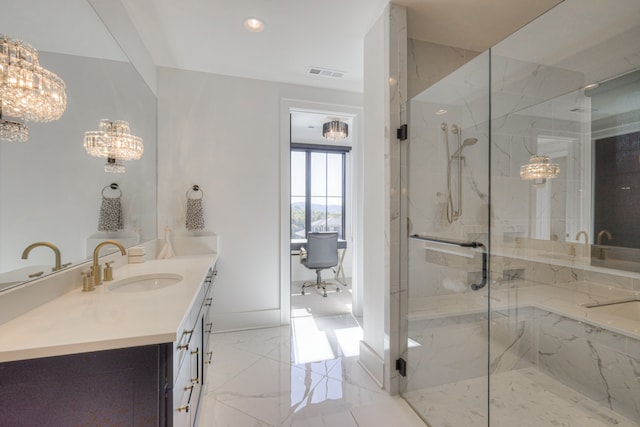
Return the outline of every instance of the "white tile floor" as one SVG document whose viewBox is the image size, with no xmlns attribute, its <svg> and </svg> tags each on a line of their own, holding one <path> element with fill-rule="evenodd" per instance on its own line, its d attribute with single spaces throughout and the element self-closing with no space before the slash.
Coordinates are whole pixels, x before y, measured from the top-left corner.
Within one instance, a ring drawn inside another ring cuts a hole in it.
<svg viewBox="0 0 640 427">
<path fill-rule="evenodd" d="M 291 326 L 226 333 L 213 335 L 213 364 L 208 373 L 208 384 L 203 397 L 198 427 L 221 426 L 277 426 L 386 427 L 390 426 L 419 427 L 425 426 L 401 398 L 390 396 L 371 379 L 357 361 L 358 344 L 362 331 L 351 314 L 325 317 L 309 317 L 293 318 Z"/>
</svg>

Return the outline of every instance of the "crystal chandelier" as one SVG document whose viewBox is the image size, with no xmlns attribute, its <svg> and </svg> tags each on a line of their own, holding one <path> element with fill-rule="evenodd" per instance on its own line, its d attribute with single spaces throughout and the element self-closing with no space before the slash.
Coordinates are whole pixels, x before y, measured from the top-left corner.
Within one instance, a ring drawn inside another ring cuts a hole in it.
<svg viewBox="0 0 640 427">
<path fill-rule="evenodd" d="M 25 142 L 28 138 L 28 127 L 21 123 L 13 121 L 2 119 L 2 115 L 0 111 L 0 139 L 8 141 L 14 141 Z"/>
<path fill-rule="evenodd" d="M 37 50 L 22 41 L 0 34 L 0 139 L 12 141 L 26 141 L 28 137 L 28 130 L 26 125 L 18 122 L 2 119 L 2 115 L 23 119 L 24 121 L 47 122 L 59 119 L 66 109 L 66 90 L 64 81 L 53 73 L 39 66 Z"/>
<path fill-rule="evenodd" d="M 323 137 L 333 140 L 344 139 L 348 136 L 348 127 L 347 123 L 335 120 L 323 124 Z"/>
<path fill-rule="evenodd" d="M 536 181 L 541 184 L 545 183 L 547 179 L 555 178 L 559 175 L 560 169 L 559 165 L 550 162 L 550 158 L 547 156 L 539 155 L 535 155 L 530 158 L 529 163 L 521 166 L 520 171 L 520 177 L 525 180 L 529 180 Z"/>
<path fill-rule="evenodd" d="M 97 157 L 108 158 L 104 168 L 105 172 L 118 173 L 125 173 L 125 166 L 118 161 L 125 160 L 136 160 L 140 159 L 143 153 L 143 140 L 140 138 L 131 134 L 128 122 L 124 121 L 112 121 L 108 119 L 101 119 L 98 131 L 86 131 L 84 137 L 84 146 L 88 154 Z"/>
</svg>

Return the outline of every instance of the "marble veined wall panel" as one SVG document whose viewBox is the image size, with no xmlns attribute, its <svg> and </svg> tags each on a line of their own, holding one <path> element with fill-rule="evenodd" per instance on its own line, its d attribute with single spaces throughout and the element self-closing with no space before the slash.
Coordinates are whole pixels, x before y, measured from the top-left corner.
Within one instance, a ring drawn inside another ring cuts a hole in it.
<svg viewBox="0 0 640 427">
<path fill-rule="evenodd" d="M 538 322 L 539 346 L 537 353 L 537 365 L 540 370 L 610 409 L 640 423 L 640 355 L 638 341 L 617 334 L 609 331 L 582 323 L 551 313 L 541 315 Z"/>
</svg>

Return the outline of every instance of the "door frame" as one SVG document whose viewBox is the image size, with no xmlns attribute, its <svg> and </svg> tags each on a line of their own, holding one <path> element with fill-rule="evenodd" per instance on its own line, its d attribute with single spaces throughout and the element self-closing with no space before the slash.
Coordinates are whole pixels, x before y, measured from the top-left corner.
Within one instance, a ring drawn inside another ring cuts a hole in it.
<svg viewBox="0 0 640 427">
<path fill-rule="evenodd" d="M 305 111 L 332 115 L 349 116 L 353 118 L 353 141 L 349 180 L 351 181 L 351 212 L 346 213 L 351 219 L 346 238 L 350 243 L 348 249 L 352 251 L 352 286 L 353 298 L 352 313 L 356 316 L 362 316 L 363 286 L 361 278 L 363 262 L 362 255 L 362 204 L 363 169 L 362 136 L 363 108 L 349 105 L 333 104 L 283 98 L 280 103 L 280 234 L 280 288 L 281 324 L 290 324 L 291 310 L 291 264 L 290 241 L 290 141 L 291 137 L 290 114 L 294 111 Z"/>
</svg>

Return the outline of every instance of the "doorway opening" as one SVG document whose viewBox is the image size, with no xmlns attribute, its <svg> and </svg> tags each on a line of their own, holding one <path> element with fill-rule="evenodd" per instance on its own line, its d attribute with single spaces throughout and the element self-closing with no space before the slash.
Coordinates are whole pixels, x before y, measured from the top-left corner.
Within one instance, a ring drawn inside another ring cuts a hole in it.
<svg viewBox="0 0 640 427">
<path fill-rule="evenodd" d="M 357 357 L 362 336 L 361 319 L 358 318 L 357 301 L 361 297 L 354 276 L 355 245 L 357 204 L 355 200 L 354 172 L 357 168 L 354 154 L 357 143 L 356 119 L 355 114 L 332 111 L 289 108 L 288 173 L 289 177 L 287 218 L 289 259 L 289 277 L 287 289 L 290 307 L 290 320 L 294 347 L 292 356 L 296 363 L 309 363 L 346 357 Z M 321 279 L 326 284 L 324 289 L 314 285 L 317 279 L 317 271 L 303 263 L 305 255 L 309 255 L 308 233 L 337 233 L 338 247 L 335 265 L 321 270 Z M 323 126 L 338 121 L 342 130 L 346 130 L 345 138 L 331 139 L 323 136 Z"/>
</svg>

